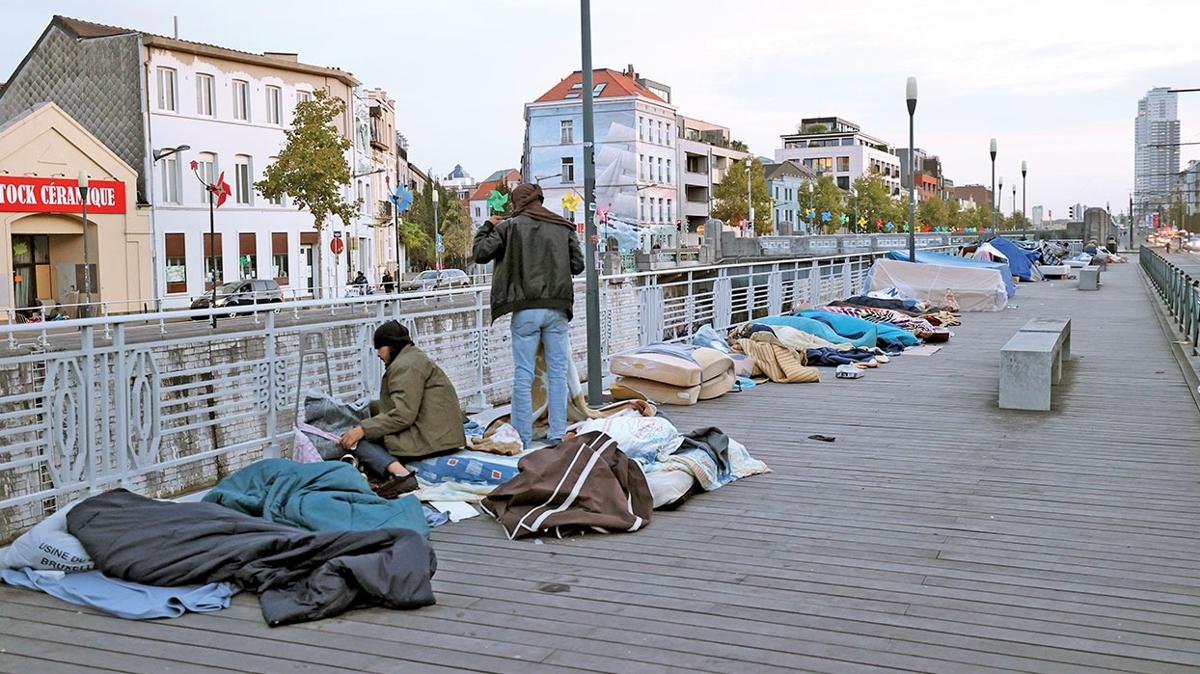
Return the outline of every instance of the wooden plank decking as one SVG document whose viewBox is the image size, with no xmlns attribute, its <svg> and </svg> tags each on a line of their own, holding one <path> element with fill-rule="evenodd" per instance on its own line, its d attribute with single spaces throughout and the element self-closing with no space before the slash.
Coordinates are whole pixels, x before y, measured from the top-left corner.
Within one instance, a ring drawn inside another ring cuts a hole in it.
<svg viewBox="0 0 1200 674">
<path fill-rule="evenodd" d="M 497 524 L 482 517 L 436 530 L 438 606 L 411 612 L 368 610 L 317 623 L 271 630 L 262 623 L 255 598 L 241 595 L 228 611 L 158 622 L 123 622 L 34 593 L 0 586 L 0 672 L 452 672 L 853 672 L 1194 672 L 1200 670 L 1200 417 L 1173 359 L 1136 265 L 1111 266 L 1098 293 L 1076 292 L 1073 282 L 1021 286 L 1013 309 L 993 314 L 968 314 L 950 345 L 932 357 L 905 356 L 855 382 L 827 379 L 816 385 L 769 385 L 668 414 L 683 428 L 715 424 L 742 441 L 775 470 L 693 499 L 676 511 L 656 513 L 649 528 L 636 534 L 580 537 L 565 541 L 507 542 Z M 998 349 L 1029 317 L 1071 315 L 1075 360 L 1067 367 L 1051 413 L 1009 412 L 996 408 Z M 836 436 L 834 444 L 808 440 L 813 433 Z"/>
</svg>

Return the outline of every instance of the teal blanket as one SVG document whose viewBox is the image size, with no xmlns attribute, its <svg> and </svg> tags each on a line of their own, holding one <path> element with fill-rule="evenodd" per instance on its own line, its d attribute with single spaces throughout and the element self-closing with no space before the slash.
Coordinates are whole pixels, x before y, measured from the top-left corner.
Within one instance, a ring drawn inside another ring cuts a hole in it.
<svg viewBox="0 0 1200 674">
<path fill-rule="evenodd" d="M 394 500 L 383 499 L 372 492 L 364 477 L 351 465 L 338 461 L 303 464 L 284 459 L 264 459 L 234 473 L 217 484 L 202 500 L 270 521 L 313 531 L 356 531 L 386 528 L 400 528 L 414 530 L 427 537 L 429 530 L 420 502 L 413 495 L 404 495 Z"/>
<path fill-rule="evenodd" d="M 766 318 L 754 319 L 752 323 L 774 326 L 787 326 L 816 336 L 835 344 L 849 343 L 856 347 L 873 348 L 877 347 L 877 332 L 873 326 L 857 338 L 853 339 L 841 335 L 828 325 L 815 319 L 799 316 L 771 316 Z"/>
<path fill-rule="evenodd" d="M 920 344 L 920 340 L 916 336 L 894 324 L 886 322 L 874 323 L 857 317 L 841 314 L 817 311 L 801 311 L 798 315 L 819 321 L 827 325 L 844 338 L 850 339 L 876 333 L 879 346 L 886 347 L 903 348 Z"/>
</svg>

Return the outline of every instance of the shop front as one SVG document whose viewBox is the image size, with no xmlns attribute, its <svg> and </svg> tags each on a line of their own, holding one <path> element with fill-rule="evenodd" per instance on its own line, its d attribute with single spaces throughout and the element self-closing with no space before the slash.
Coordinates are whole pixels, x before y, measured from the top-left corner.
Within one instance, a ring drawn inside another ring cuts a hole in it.
<svg viewBox="0 0 1200 674">
<path fill-rule="evenodd" d="M 0 304 L 7 320 L 36 320 L 43 316 L 75 317 L 83 313 L 79 307 L 90 300 L 94 312 L 101 308 L 110 313 L 139 311 L 152 306 L 149 217 L 147 209 L 138 207 L 136 197 L 137 173 L 54 104 L 45 104 L 0 127 L 0 262 L 8 276 L 0 285 Z M 86 214 L 80 188 L 80 174 L 86 177 Z"/>
</svg>

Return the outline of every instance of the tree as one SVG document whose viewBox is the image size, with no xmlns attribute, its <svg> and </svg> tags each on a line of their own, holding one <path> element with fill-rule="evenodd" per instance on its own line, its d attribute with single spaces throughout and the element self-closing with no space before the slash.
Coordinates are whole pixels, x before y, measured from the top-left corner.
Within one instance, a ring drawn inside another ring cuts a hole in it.
<svg viewBox="0 0 1200 674">
<path fill-rule="evenodd" d="M 939 196 L 935 196 L 919 203 L 918 208 L 917 218 L 919 225 L 927 226 L 936 230 L 947 226 L 949 217 L 947 207 L 945 201 Z"/>
<path fill-rule="evenodd" d="M 813 198 L 813 207 L 815 211 L 815 221 L 819 233 L 830 233 L 837 229 L 840 217 L 844 211 L 844 201 L 845 195 L 842 190 L 838 188 L 833 178 L 829 176 L 821 176 L 815 183 Z M 824 213 L 829 213 L 829 220 L 825 219 Z"/>
<path fill-rule="evenodd" d="M 767 187 L 763 166 L 757 159 L 749 158 L 732 165 L 725 177 L 716 187 L 714 191 L 717 203 L 712 216 L 734 226 L 739 220 L 748 219 L 746 171 L 746 161 L 750 162 L 751 170 L 752 200 L 755 213 L 755 229 L 757 234 L 768 234 L 774 230 L 771 220 L 772 203 Z"/>
<path fill-rule="evenodd" d="M 443 258 L 449 266 L 464 269 L 471 255 L 472 239 L 471 222 L 467 207 L 455 194 L 444 191 L 440 205 L 440 228 L 442 233 L 444 249 Z"/>
<path fill-rule="evenodd" d="M 350 184 L 351 172 L 344 153 L 351 148 L 351 142 L 338 131 L 333 121 L 345 112 L 345 101 L 332 96 L 325 90 L 317 90 L 312 99 L 297 103 L 292 126 L 285 131 L 285 146 L 274 162 L 267 166 L 262 180 L 255 183 L 255 189 L 267 200 L 278 200 L 286 195 L 290 197 L 298 210 L 307 211 L 313 216 L 315 229 L 320 230 L 331 217 L 336 217 L 348 225 L 357 214 L 361 204 L 345 202 L 342 189 Z M 323 247 L 317 245 L 317 269 L 323 269 Z"/>
<path fill-rule="evenodd" d="M 740 140 L 735 139 L 729 142 L 729 148 L 738 151 L 744 152 L 748 152 L 748 145 L 744 142 Z"/>
<path fill-rule="evenodd" d="M 863 228 L 867 231 L 880 231 L 877 221 L 887 222 L 894 206 L 886 185 L 878 175 L 863 175 L 855 180 L 853 186 L 857 196 L 851 206 L 851 217 L 856 209 L 858 217 L 865 218 L 866 222 Z M 856 221 L 853 225 L 857 227 Z"/>
<path fill-rule="evenodd" d="M 801 134 L 812 134 L 827 133 L 829 129 L 828 125 L 821 123 L 814 123 L 803 126 L 801 130 Z"/>
</svg>

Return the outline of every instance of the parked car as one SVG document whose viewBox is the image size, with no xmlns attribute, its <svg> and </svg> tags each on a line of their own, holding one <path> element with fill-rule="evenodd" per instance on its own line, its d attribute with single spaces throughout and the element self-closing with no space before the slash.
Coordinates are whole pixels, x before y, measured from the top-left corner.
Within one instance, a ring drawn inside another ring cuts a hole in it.
<svg viewBox="0 0 1200 674">
<path fill-rule="evenodd" d="M 277 282 L 269 279 L 252 279 L 226 283 L 216 288 L 216 307 L 231 307 L 282 302 L 283 294 Z M 191 304 L 190 309 L 205 309 L 212 306 L 213 295 L 211 291 L 195 299 Z M 198 319 L 203 317 L 192 317 Z"/>
<path fill-rule="evenodd" d="M 426 270 L 409 280 L 401 283 L 399 289 L 406 292 L 417 291 L 427 291 L 471 287 L 471 279 L 462 269 L 444 269 L 439 272 L 438 270 Z"/>
</svg>

